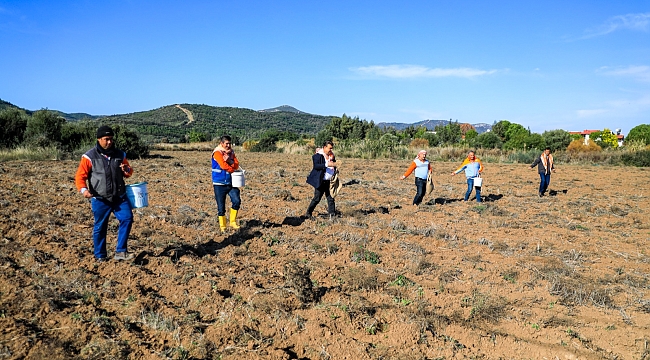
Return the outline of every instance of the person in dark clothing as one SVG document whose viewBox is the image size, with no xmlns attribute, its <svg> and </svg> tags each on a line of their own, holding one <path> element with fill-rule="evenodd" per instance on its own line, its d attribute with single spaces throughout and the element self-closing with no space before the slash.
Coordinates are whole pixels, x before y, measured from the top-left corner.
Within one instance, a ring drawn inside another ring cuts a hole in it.
<svg viewBox="0 0 650 360">
<path fill-rule="evenodd" d="M 326 141 L 323 145 L 322 149 L 318 150 L 312 157 L 313 164 L 313 168 L 307 178 L 306 182 L 314 187 L 314 195 L 310 203 L 304 216 L 311 219 L 314 210 L 324 195 L 326 196 L 328 207 L 328 213 L 332 218 L 336 214 L 334 198 L 330 194 L 330 180 L 335 174 L 337 165 L 335 157 L 332 151 L 334 145 L 332 141 Z"/>
<path fill-rule="evenodd" d="M 531 164 L 530 168 L 533 169 L 537 164 L 540 177 L 540 182 L 538 196 L 543 197 L 550 183 L 551 173 L 556 171 L 554 165 L 553 157 L 551 154 L 551 150 L 548 146 L 541 155 Z"/>
<path fill-rule="evenodd" d="M 133 174 L 133 170 L 126 158 L 126 154 L 115 147 L 114 132 L 109 126 L 101 126 L 97 132 L 97 144 L 82 156 L 75 178 L 75 183 L 78 190 L 86 199 L 90 199 L 94 220 L 93 240 L 94 244 L 94 254 L 97 261 L 102 262 L 107 258 L 106 239 L 109 217 L 112 212 L 119 221 L 117 244 L 114 260 L 130 260 L 134 255 L 127 252 L 127 244 L 133 221 L 132 209 L 127 197 L 124 179 L 129 177 Z"/>
</svg>

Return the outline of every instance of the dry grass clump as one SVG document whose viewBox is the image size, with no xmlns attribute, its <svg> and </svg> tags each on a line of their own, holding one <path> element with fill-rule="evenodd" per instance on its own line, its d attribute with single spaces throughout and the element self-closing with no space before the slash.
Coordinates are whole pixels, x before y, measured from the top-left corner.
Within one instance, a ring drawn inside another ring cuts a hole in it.
<svg viewBox="0 0 650 360">
<path fill-rule="evenodd" d="M 614 304 L 608 289 L 602 286 L 598 286 L 596 282 L 581 275 L 573 270 L 568 264 L 564 263 L 560 264 L 556 262 L 548 265 L 540 269 L 534 269 L 539 277 L 548 282 L 548 290 L 551 295 L 558 296 L 561 303 L 567 306 L 588 305 L 594 305 L 608 308 L 612 308 Z"/>
<path fill-rule="evenodd" d="M 145 310 L 143 309 L 140 315 L 140 323 L 145 326 L 153 330 L 167 332 L 175 332 L 178 328 L 178 323 L 174 320 L 173 316 L 166 316 L 158 312 Z"/>
<path fill-rule="evenodd" d="M 482 293 L 475 289 L 470 297 L 463 298 L 462 306 L 471 308 L 469 316 L 466 320 L 471 322 L 476 321 L 485 321 L 495 323 L 499 321 L 506 313 L 506 308 L 509 303 L 504 297 L 496 297 Z"/>
<path fill-rule="evenodd" d="M 105 359 L 126 359 L 131 351 L 127 341 L 117 341 L 110 339 L 99 339 L 95 338 L 81 349 L 81 354 L 84 359 L 94 360 Z"/>
<path fill-rule="evenodd" d="M 343 289 L 346 291 L 357 291 L 359 290 L 374 291 L 380 288 L 382 284 L 379 279 L 378 273 L 376 269 L 361 267 L 348 268 L 348 272 L 342 275 L 341 279 L 343 283 Z"/>
</svg>

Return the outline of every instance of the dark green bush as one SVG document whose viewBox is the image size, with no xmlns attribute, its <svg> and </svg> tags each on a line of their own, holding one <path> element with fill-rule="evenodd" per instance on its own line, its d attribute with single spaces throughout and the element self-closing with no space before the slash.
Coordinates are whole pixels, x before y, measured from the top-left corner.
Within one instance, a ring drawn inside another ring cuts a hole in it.
<svg viewBox="0 0 650 360">
<path fill-rule="evenodd" d="M 650 167 L 650 150 L 644 150 L 630 153 L 626 153 L 621 156 L 621 159 L 624 164 L 629 166 L 646 167 Z"/>
<path fill-rule="evenodd" d="M 128 159 L 133 159 L 145 157 L 149 155 L 149 146 L 143 141 L 139 137 L 135 132 L 116 124 L 113 128 L 115 135 L 115 146 L 126 153 Z"/>
<path fill-rule="evenodd" d="M 19 145 L 23 141 L 23 137 L 26 130 L 28 117 L 25 112 L 14 108 L 9 108 L 4 110 L 0 111 L 0 148 L 13 148 Z"/>
<path fill-rule="evenodd" d="M 508 160 L 517 163 L 525 163 L 530 164 L 534 161 L 536 157 L 540 156 L 541 152 L 538 150 L 532 149 L 534 150 L 520 151 L 514 151 L 508 155 Z"/>
<path fill-rule="evenodd" d="M 252 152 L 276 152 L 277 150 L 277 138 L 275 137 L 266 137 L 262 139 L 261 139 L 258 143 L 252 146 L 250 150 Z"/>
</svg>

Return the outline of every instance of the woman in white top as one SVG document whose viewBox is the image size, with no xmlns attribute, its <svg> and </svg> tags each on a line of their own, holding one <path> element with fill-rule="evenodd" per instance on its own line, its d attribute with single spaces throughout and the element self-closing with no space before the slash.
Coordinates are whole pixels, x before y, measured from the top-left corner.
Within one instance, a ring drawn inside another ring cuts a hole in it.
<svg viewBox="0 0 650 360">
<path fill-rule="evenodd" d="M 427 154 L 426 150 L 420 150 L 416 157 L 413 161 L 410 166 L 401 178 L 402 181 L 407 178 L 411 173 L 415 172 L 415 183 L 417 191 L 415 196 L 413 200 L 413 205 L 419 206 L 423 199 L 426 192 L 426 184 L 428 176 L 432 171 L 430 163 L 426 158 Z"/>
</svg>

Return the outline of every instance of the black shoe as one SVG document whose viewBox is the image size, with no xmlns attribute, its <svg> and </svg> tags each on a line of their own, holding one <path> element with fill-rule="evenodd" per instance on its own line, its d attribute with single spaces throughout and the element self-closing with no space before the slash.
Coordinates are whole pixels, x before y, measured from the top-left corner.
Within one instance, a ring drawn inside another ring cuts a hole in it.
<svg viewBox="0 0 650 360">
<path fill-rule="evenodd" d="M 311 220 L 313 219 L 313 215 L 311 214 L 305 214 L 301 216 L 301 219 L 306 220 Z"/>
<path fill-rule="evenodd" d="M 116 252 L 114 258 L 116 260 L 130 260 L 134 258 L 134 255 L 130 253 L 124 252 Z"/>
</svg>

